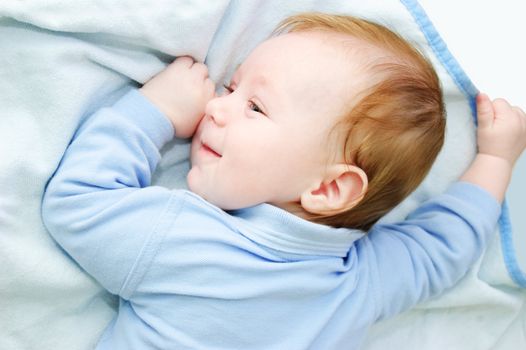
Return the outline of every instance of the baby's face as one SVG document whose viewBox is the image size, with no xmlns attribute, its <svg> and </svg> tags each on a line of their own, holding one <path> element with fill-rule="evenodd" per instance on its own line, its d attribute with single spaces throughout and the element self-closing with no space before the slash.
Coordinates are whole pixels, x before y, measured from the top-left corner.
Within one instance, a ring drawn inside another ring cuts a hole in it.
<svg viewBox="0 0 526 350">
<path fill-rule="evenodd" d="M 257 47 L 235 73 L 228 87 L 223 94 L 211 100 L 206 107 L 206 114 L 200 124 L 192 142 L 191 159 L 192 166 L 188 176 L 189 188 L 210 202 L 224 209 L 238 209 L 266 202 L 282 207 L 299 200 L 301 193 L 323 178 L 327 163 L 342 160 L 341 145 L 334 140 L 335 135 L 331 130 L 347 108 L 349 97 L 361 84 L 357 78 L 363 75 L 356 66 L 349 63 L 349 55 L 333 43 L 326 44 L 327 34 L 315 33 L 289 33 L 266 41 Z"/>
</svg>

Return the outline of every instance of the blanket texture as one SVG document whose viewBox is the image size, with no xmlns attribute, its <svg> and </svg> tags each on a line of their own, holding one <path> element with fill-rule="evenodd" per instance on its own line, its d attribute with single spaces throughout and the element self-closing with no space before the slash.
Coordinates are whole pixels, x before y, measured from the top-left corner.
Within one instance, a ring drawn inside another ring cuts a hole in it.
<svg viewBox="0 0 526 350">
<path fill-rule="evenodd" d="M 446 144 L 430 174 L 416 192 L 383 219 L 400 219 L 427 198 L 443 191 L 467 167 L 475 153 L 475 128 L 472 115 L 473 88 L 466 86 L 455 64 L 442 55 L 448 49 L 437 50 L 441 43 L 430 43 L 422 24 L 408 8 L 418 8 L 414 1 L 382 0 L 367 1 L 307 0 L 194 1 L 174 0 L 75 0 L 2 0 L 0 11 L 0 127 L 0 311 L 0 349 L 91 349 L 115 312 L 115 300 L 77 266 L 49 237 L 41 222 L 40 203 L 44 187 L 56 168 L 67 145 L 81 119 L 100 106 L 111 104 L 129 87 L 143 83 L 179 55 L 190 55 L 208 64 L 211 78 L 219 84 L 228 81 L 235 68 L 253 47 L 265 39 L 280 20 L 294 13 L 313 10 L 364 17 L 386 25 L 400 33 L 427 53 L 436 67 L 442 82 L 447 104 L 448 121 Z M 395 318 L 378 324 L 371 331 L 364 349 L 525 349 L 526 295 L 508 275 L 497 237 L 480 261 L 458 285 L 441 296 Z M 163 150 L 163 159 L 154 177 L 154 184 L 170 187 L 184 187 L 188 161 L 188 143 L 184 140 L 175 140 Z"/>
</svg>

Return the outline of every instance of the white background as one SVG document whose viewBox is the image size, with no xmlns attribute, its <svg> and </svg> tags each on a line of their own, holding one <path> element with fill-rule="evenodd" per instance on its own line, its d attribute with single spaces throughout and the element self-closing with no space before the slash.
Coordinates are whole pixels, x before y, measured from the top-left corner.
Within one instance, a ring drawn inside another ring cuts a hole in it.
<svg viewBox="0 0 526 350">
<path fill-rule="evenodd" d="M 477 1 L 473 0 L 421 0 L 419 1 L 454 56 L 478 89 L 493 98 L 502 97 L 526 111 L 526 0 Z M 523 154 L 516 165 L 512 181 L 507 193 L 507 197 L 514 234 L 515 245 L 520 265 L 526 270 L 526 154 Z"/>
</svg>

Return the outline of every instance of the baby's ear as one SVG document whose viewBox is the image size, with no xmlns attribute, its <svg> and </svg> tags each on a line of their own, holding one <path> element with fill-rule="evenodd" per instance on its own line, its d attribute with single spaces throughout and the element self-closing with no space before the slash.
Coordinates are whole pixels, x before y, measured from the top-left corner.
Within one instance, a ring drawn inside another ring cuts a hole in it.
<svg viewBox="0 0 526 350">
<path fill-rule="evenodd" d="M 327 216 L 335 215 L 348 210 L 357 205 L 363 198 L 367 190 L 368 182 L 367 176 L 361 168 L 344 164 L 335 164 L 330 166 L 323 180 L 315 184 L 310 188 L 302 193 L 301 198 L 301 206 L 309 213 Z"/>
</svg>

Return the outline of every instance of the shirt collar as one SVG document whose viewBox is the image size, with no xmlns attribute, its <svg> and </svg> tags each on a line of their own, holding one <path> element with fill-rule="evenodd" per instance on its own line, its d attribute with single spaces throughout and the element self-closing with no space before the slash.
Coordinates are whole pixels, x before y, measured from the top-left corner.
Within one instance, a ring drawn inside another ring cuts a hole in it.
<svg viewBox="0 0 526 350">
<path fill-rule="evenodd" d="M 269 204 L 261 204 L 248 208 L 233 211 L 229 211 L 237 222 L 237 226 L 241 234 L 258 243 L 279 251 L 296 254 L 317 255 L 323 255 L 345 257 L 354 242 L 365 235 L 363 231 L 354 229 L 342 228 L 336 228 L 307 221 L 282 209 Z"/>
</svg>

